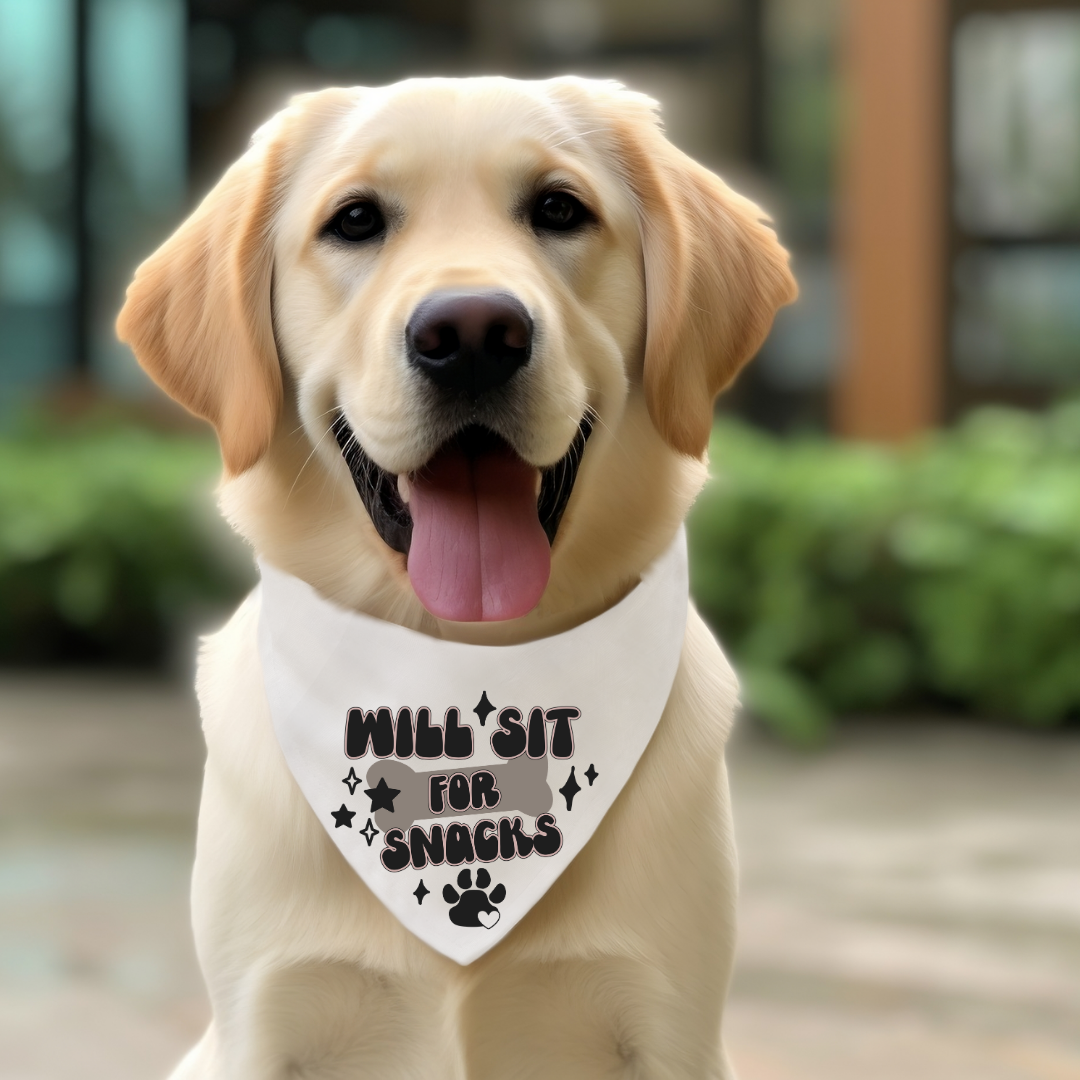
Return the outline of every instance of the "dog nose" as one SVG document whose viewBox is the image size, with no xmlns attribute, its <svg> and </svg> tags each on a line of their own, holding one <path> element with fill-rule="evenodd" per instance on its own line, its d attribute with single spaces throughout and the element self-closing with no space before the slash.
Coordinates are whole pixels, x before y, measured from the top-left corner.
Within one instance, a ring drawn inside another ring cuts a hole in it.
<svg viewBox="0 0 1080 1080">
<path fill-rule="evenodd" d="M 504 384 L 530 359 L 534 325 L 524 305 L 511 293 L 499 290 L 466 291 L 442 290 L 428 296 L 417 305 L 405 329 L 409 361 L 439 387 L 464 393 L 473 400 Z"/>
</svg>

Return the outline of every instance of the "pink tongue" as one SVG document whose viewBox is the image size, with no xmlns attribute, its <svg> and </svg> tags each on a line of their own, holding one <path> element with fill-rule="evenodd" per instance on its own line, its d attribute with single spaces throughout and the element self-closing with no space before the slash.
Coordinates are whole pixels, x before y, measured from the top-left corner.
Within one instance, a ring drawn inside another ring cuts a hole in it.
<svg viewBox="0 0 1080 1080">
<path fill-rule="evenodd" d="M 469 458 L 457 448 L 443 451 L 410 481 L 409 509 L 414 522 L 407 566 L 413 589 L 427 610 L 439 618 L 457 621 L 497 621 L 524 616 L 538 603 L 550 575 L 550 545 L 537 517 L 536 470 L 507 451 Z"/>
</svg>

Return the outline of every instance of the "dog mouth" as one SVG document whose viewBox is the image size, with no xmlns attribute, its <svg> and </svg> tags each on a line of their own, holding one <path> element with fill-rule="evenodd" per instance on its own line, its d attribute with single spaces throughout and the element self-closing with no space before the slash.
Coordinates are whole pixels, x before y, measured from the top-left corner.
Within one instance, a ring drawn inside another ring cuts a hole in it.
<svg viewBox="0 0 1080 1080">
<path fill-rule="evenodd" d="M 361 499 L 380 537 L 390 548 L 405 555 L 410 580 L 419 599 L 434 616 L 455 621 L 497 621 L 526 615 L 540 599 L 550 574 L 550 550 L 571 495 L 593 422 L 586 415 L 564 457 L 543 470 L 525 463 L 504 438 L 486 427 L 470 424 L 441 446 L 422 468 L 402 477 L 382 469 L 369 457 L 340 411 L 331 426 Z"/>
</svg>

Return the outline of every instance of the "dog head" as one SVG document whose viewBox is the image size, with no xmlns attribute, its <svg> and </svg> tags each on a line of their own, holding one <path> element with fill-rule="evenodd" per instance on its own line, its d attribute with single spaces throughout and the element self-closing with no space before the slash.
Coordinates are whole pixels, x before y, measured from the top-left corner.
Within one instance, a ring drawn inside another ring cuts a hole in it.
<svg viewBox="0 0 1080 1080">
<path fill-rule="evenodd" d="M 569 78 L 531 84 L 494 79 L 408 81 L 385 89 L 330 90 L 300 97 L 269 123 L 186 223 L 138 270 L 117 328 L 152 377 L 179 402 L 215 425 L 225 461 L 225 511 L 262 554 L 343 602 L 413 625 L 533 620 L 533 627 L 610 604 L 669 540 L 702 482 L 713 400 L 764 340 L 777 307 L 795 296 L 787 258 L 757 209 L 663 139 L 652 101 L 613 84 Z"/>
</svg>

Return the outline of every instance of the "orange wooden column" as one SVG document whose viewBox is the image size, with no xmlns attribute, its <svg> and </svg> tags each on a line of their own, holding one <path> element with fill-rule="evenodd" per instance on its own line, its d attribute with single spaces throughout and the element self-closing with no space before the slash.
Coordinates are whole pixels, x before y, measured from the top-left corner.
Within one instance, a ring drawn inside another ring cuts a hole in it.
<svg viewBox="0 0 1080 1080">
<path fill-rule="evenodd" d="M 946 151 L 948 3 L 944 0 L 847 0 L 845 54 L 847 125 L 841 163 L 840 244 L 849 308 L 844 362 L 834 392 L 834 424 L 838 433 L 849 437 L 889 441 L 901 440 L 940 421 L 945 371 L 944 326 L 947 283 Z"/>
</svg>

